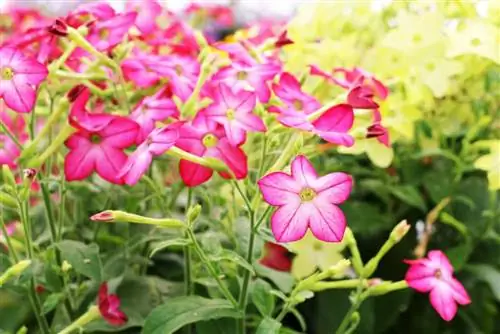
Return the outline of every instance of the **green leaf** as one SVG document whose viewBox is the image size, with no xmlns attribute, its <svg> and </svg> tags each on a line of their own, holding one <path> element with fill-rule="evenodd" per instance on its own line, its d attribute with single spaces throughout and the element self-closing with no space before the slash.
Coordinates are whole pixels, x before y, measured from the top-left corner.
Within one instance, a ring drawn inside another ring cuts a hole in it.
<svg viewBox="0 0 500 334">
<path fill-rule="evenodd" d="M 228 317 L 235 318 L 241 318 L 241 313 L 235 309 L 229 301 L 221 299 L 208 299 L 197 296 L 185 296 L 175 298 L 168 300 L 165 304 L 154 309 L 146 319 L 143 330 L 143 334 L 168 334 L 173 333 L 187 324 L 208 320 Z"/>
<path fill-rule="evenodd" d="M 235 319 L 225 318 L 217 319 L 206 321 L 196 323 L 196 334 L 211 334 L 215 333 L 220 334 L 233 334 L 237 332 Z"/>
<path fill-rule="evenodd" d="M 219 254 L 209 256 L 209 259 L 214 262 L 226 261 L 233 262 L 254 274 L 255 276 L 255 272 L 254 269 L 251 264 L 246 261 L 245 259 L 235 252 L 227 249 L 223 249 Z"/>
<path fill-rule="evenodd" d="M 428 211 L 426 205 L 421 195 L 414 186 L 407 185 L 403 185 L 405 186 L 390 187 L 392 194 L 405 203 L 409 205 L 418 208 L 424 212 Z"/>
<path fill-rule="evenodd" d="M 61 303 L 64 298 L 64 294 L 62 293 L 55 293 L 50 295 L 49 295 L 47 299 L 45 300 L 43 304 L 42 309 L 43 314 L 46 314 L 54 309 Z"/>
<path fill-rule="evenodd" d="M 280 332 L 281 325 L 282 324 L 277 321 L 271 318 L 267 317 L 265 317 L 261 322 L 258 327 L 256 331 L 256 334 L 276 334 Z"/>
<path fill-rule="evenodd" d="M 80 242 L 69 240 L 65 240 L 60 242 L 56 245 L 61 252 L 62 259 L 70 263 L 75 271 L 98 282 L 102 281 L 102 267 L 99 255 L 99 249 L 96 244 L 86 245 Z"/>
<path fill-rule="evenodd" d="M 366 235 L 372 235 L 392 228 L 393 224 L 392 218 L 389 219 L 381 213 L 379 208 L 372 204 L 366 202 L 356 201 L 348 201 L 342 204 L 341 207 L 346 216 L 346 220 L 349 222 L 349 226 L 355 234 Z"/>
<path fill-rule="evenodd" d="M 269 278 L 282 292 L 289 293 L 292 289 L 295 282 L 294 278 L 292 277 L 290 273 L 277 271 L 270 268 L 264 266 L 256 262 L 254 265 L 256 271 L 259 276 Z"/>
<path fill-rule="evenodd" d="M 175 238 L 177 239 L 173 239 L 158 243 L 154 245 L 149 256 L 150 258 L 154 256 L 156 253 L 169 247 L 177 246 L 178 247 L 182 247 L 187 246 L 192 244 L 193 243 L 189 240 L 181 238 Z"/>
<path fill-rule="evenodd" d="M 493 267 L 488 265 L 479 264 L 475 265 L 468 265 L 464 268 L 468 271 L 473 273 L 479 279 L 483 281 L 489 285 L 492 292 L 497 301 L 500 301 L 500 271 Z"/>
<path fill-rule="evenodd" d="M 262 279 L 258 279 L 253 283 L 251 295 L 251 299 L 254 304 L 263 317 L 270 316 L 274 310 L 275 304 L 275 296 L 269 292 L 272 290 L 271 285 Z"/>
</svg>

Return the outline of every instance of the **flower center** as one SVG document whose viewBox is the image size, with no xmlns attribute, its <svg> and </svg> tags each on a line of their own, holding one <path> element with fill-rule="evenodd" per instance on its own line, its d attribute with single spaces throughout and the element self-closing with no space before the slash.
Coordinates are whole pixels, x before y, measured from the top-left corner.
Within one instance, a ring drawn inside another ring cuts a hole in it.
<svg viewBox="0 0 500 334">
<path fill-rule="evenodd" d="M 92 134 L 90 137 L 90 141 L 94 144 L 98 144 L 100 143 L 102 139 L 99 135 L 95 134 Z"/>
<path fill-rule="evenodd" d="M 437 269 L 434 273 L 435 278 L 440 279 L 441 279 L 442 275 L 442 273 L 440 269 Z"/>
<path fill-rule="evenodd" d="M 316 240 L 313 244 L 313 250 L 317 251 L 321 251 L 323 247 L 323 244 L 321 242 L 317 241 Z"/>
<path fill-rule="evenodd" d="M 1 70 L 0 76 L 2 80 L 12 80 L 14 76 L 14 72 L 12 68 L 8 67 L 3 67 Z"/>
<path fill-rule="evenodd" d="M 202 140 L 203 144 L 206 148 L 211 148 L 217 145 L 218 142 L 218 138 L 212 134 L 208 133 L 210 134 L 205 135 Z"/>
<path fill-rule="evenodd" d="M 312 188 L 307 187 L 302 189 L 299 195 L 303 203 L 304 202 L 308 202 L 312 200 L 316 197 L 317 194 L 316 193 Z"/>
<path fill-rule="evenodd" d="M 248 73 L 244 71 L 239 71 L 238 73 L 237 71 L 236 78 L 239 80 L 246 80 L 248 76 Z"/>
<path fill-rule="evenodd" d="M 229 108 L 226 113 L 227 118 L 231 121 L 235 119 L 235 110 L 233 108 Z"/>
<path fill-rule="evenodd" d="M 303 105 L 302 101 L 298 100 L 295 100 L 293 103 L 294 108 L 298 111 L 302 111 L 303 109 Z"/>
<path fill-rule="evenodd" d="M 177 65 L 173 68 L 175 68 L 175 71 L 178 76 L 179 74 L 179 76 L 183 74 L 183 69 L 181 65 Z"/>
<path fill-rule="evenodd" d="M 107 39 L 109 37 L 110 33 L 109 29 L 105 28 L 103 29 L 101 29 L 99 33 L 100 39 Z"/>
</svg>

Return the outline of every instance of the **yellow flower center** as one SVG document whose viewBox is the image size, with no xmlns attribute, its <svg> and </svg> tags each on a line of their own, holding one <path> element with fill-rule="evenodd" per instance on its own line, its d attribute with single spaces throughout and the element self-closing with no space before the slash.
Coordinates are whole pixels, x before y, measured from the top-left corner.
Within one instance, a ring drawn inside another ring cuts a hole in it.
<svg viewBox="0 0 500 334">
<path fill-rule="evenodd" d="M 101 39 L 107 39 L 109 37 L 110 33 L 109 29 L 105 28 L 100 30 L 99 35 Z"/>
<path fill-rule="evenodd" d="M 434 276 L 438 279 L 440 279 L 442 277 L 442 273 L 440 269 L 437 269 L 434 274 Z"/>
<path fill-rule="evenodd" d="M 317 193 L 311 188 L 307 187 L 302 189 L 299 195 L 301 199 L 302 202 L 308 202 L 312 200 L 316 197 Z"/>
<path fill-rule="evenodd" d="M 226 113 L 226 115 L 228 119 L 229 121 L 230 119 L 230 121 L 235 119 L 235 110 L 233 108 L 229 108 Z"/>
<path fill-rule="evenodd" d="M 176 65 L 175 68 L 176 74 L 180 76 L 181 74 L 182 76 L 183 72 L 182 66 L 178 65 Z"/>
<path fill-rule="evenodd" d="M 246 80 L 248 76 L 248 73 L 244 71 L 239 71 L 236 76 L 238 80 Z"/>
<path fill-rule="evenodd" d="M 298 111 L 302 111 L 303 109 L 303 105 L 302 101 L 298 100 L 295 100 L 293 103 L 294 108 Z"/>
<path fill-rule="evenodd" d="M 1 69 L 1 73 L 0 75 L 2 80 L 12 80 L 14 76 L 14 72 L 12 68 L 8 67 L 4 67 Z"/>
<path fill-rule="evenodd" d="M 210 134 L 205 135 L 202 140 L 203 144 L 206 148 L 211 148 L 217 145 L 218 142 L 218 138 L 212 134 L 208 133 Z"/>
<path fill-rule="evenodd" d="M 317 251 L 321 251 L 323 247 L 323 244 L 319 241 L 315 241 L 313 244 L 313 250 Z"/>
</svg>

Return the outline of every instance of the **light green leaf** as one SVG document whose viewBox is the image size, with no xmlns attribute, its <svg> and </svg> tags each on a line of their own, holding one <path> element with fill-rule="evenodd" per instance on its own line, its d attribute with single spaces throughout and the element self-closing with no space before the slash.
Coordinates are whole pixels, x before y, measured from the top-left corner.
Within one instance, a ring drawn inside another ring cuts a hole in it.
<svg viewBox="0 0 500 334">
<path fill-rule="evenodd" d="M 275 296 L 269 292 L 272 290 L 271 285 L 263 280 L 259 279 L 254 282 L 251 295 L 251 299 L 254 304 L 262 316 L 270 316 L 274 310 L 275 304 Z"/>
<path fill-rule="evenodd" d="M 253 274 L 255 274 L 255 272 L 251 264 L 246 261 L 245 259 L 235 252 L 227 249 L 224 249 L 220 254 L 209 256 L 210 260 L 214 262 L 226 261 L 233 262 L 249 271 Z"/>
<path fill-rule="evenodd" d="M 280 332 L 281 325 L 282 324 L 277 321 L 271 318 L 267 317 L 261 321 L 256 331 L 256 334 L 276 334 Z"/>
<path fill-rule="evenodd" d="M 392 194 L 398 198 L 402 201 L 411 206 L 418 208 L 424 212 L 426 212 L 427 208 L 425 203 L 420 193 L 414 187 L 409 185 L 393 187 L 391 189 Z"/>
<path fill-rule="evenodd" d="M 483 281 L 489 285 L 492 292 L 497 301 L 500 301 L 500 271 L 491 266 L 482 264 L 478 264 L 476 265 L 468 265 L 464 268 L 472 273 L 479 279 Z"/>
<path fill-rule="evenodd" d="M 102 266 L 99 254 L 99 247 L 95 244 L 85 245 L 83 243 L 71 240 L 65 240 L 60 242 L 56 246 L 61 252 L 62 259 L 70 263 L 75 271 L 98 282 L 102 281 Z"/>
<path fill-rule="evenodd" d="M 53 310 L 61 303 L 64 298 L 64 294 L 62 293 L 55 293 L 50 295 L 49 295 L 43 304 L 42 309 L 43 314 L 47 314 L 47 313 L 52 311 Z"/>
<path fill-rule="evenodd" d="M 277 271 L 259 264 L 255 262 L 254 266 L 256 271 L 259 276 L 268 278 L 282 291 L 286 293 L 291 291 L 295 282 L 294 278 L 292 277 L 290 273 Z"/>
<path fill-rule="evenodd" d="M 184 296 L 168 300 L 165 304 L 160 306 L 153 310 L 147 318 L 144 325 L 142 334 L 168 334 L 173 333 L 188 324 L 208 320 L 228 317 L 235 318 L 241 318 L 241 313 L 235 309 L 229 301 L 220 299 L 208 299 L 197 296 Z"/>
<path fill-rule="evenodd" d="M 169 247 L 177 246 L 180 247 L 187 246 L 193 243 L 189 240 L 181 238 L 175 238 L 177 239 L 173 239 L 161 242 L 154 245 L 149 256 L 150 258 L 154 256 L 156 253 Z"/>
</svg>

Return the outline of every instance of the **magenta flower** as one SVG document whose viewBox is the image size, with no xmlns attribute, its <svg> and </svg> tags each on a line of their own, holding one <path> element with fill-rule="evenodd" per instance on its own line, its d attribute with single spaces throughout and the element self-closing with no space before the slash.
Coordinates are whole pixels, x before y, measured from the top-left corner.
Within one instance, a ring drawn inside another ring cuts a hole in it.
<svg viewBox="0 0 500 334">
<path fill-rule="evenodd" d="M 271 205 L 279 208 L 271 216 L 271 228 L 277 242 L 290 242 L 302 239 L 309 227 L 317 239 L 328 242 L 340 242 L 343 238 L 346 226 L 346 220 L 344 214 L 337 205 L 343 202 L 349 197 L 352 187 L 352 179 L 350 175 L 343 173 L 331 173 L 322 177 L 318 176 L 313 166 L 305 156 L 300 155 L 295 158 L 291 166 L 291 175 L 281 172 L 274 172 L 263 177 L 258 182 L 264 200 Z"/>
<path fill-rule="evenodd" d="M 279 72 L 281 68 L 279 65 L 270 63 L 266 64 L 246 64 L 237 62 L 233 62 L 231 66 L 224 67 L 217 72 L 213 77 L 213 81 L 219 81 L 224 83 L 236 90 L 245 90 L 252 89 L 255 91 L 260 102 L 267 103 L 270 97 L 270 90 L 267 83 L 273 79 Z"/>
<path fill-rule="evenodd" d="M 160 128 L 153 130 L 142 144 L 138 146 L 135 152 L 130 155 L 126 163 L 121 170 L 118 175 L 119 178 L 123 178 L 127 185 L 135 185 L 150 167 L 153 157 L 161 155 L 174 145 L 179 137 L 179 128 L 184 124 L 181 122 L 177 122 L 165 127 Z"/>
<path fill-rule="evenodd" d="M 160 90 L 153 96 L 143 98 L 137 105 L 131 113 L 130 118 L 136 122 L 140 127 L 139 133 L 135 142 L 138 144 L 142 143 L 155 127 L 157 122 L 166 120 L 170 117 L 179 118 L 179 112 L 176 105 L 168 95 L 169 87 L 167 86 Z"/>
<path fill-rule="evenodd" d="M 19 156 L 21 152 L 17 145 L 15 143 L 9 136 L 2 132 L 0 132 L 0 165 L 6 165 L 14 169 L 17 165 L 16 160 Z M 26 133 L 24 129 L 25 125 L 24 119 L 18 114 L 15 118 L 11 118 L 8 113 L 0 108 L 0 118 L 2 121 L 13 134 L 16 135 L 17 139 L 22 143 L 28 139 L 28 135 Z"/>
<path fill-rule="evenodd" d="M 285 72 L 281 74 L 278 84 L 273 84 L 272 88 L 274 92 L 286 105 L 290 109 L 297 112 L 302 112 L 306 114 L 310 114 L 320 108 L 321 104 L 312 96 L 305 93 L 301 90 L 301 86 L 298 80 L 292 75 L 289 73 Z M 283 110 L 277 106 L 274 110 L 278 111 Z"/>
<path fill-rule="evenodd" d="M 92 25 L 91 25 L 87 39 L 97 50 L 104 51 L 108 51 L 118 44 L 122 42 L 129 30 L 134 24 L 138 13 L 132 12 L 133 13 L 119 14 L 104 21 L 99 21 Z"/>
<path fill-rule="evenodd" d="M 158 83 L 162 76 L 158 73 L 157 69 L 161 64 L 161 59 L 157 56 L 144 53 L 138 49 L 133 49 L 133 56 L 123 61 L 121 65 L 125 79 L 133 82 L 137 87 L 144 88 L 150 87 Z"/>
<path fill-rule="evenodd" d="M 445 254 L 441 251 L 437 250 L 429 251 L 427 258 L 412 260 L 404 260 L 410 266 L 406 274 L 405 279 L 409 286 L 419 292 L 430 292 L 430 301 L 432 306 L 443 319 L 447 321 L 451 321 L 457 313 L 457 304 L 466 305 L 471 302 L 470 298 L 461 283 L 453 277 L 453 268 Z"/>
<path fill-rule="evenodd" d="M 5 225 L 5 227 L 7 234 L 8 237 L 12 236 L 16 231 L 18 228 L 19 222 L 13 222 Z M 3 234 L 2 230 L 0 230 L 0 245 L 2 245 L 7 246 L 5 245 L 6 241 L 6 236 L 4 235 Z"/>
<path fill-rule="evenodd" d="M 171 55 L 173 56 L 166 56 L 161 58 L 161 66 L 157 67 L 157 72 L 169 79 L 173 94 L 180 98 L 182 101 L 186 101 L 193 91 L 200 73 L 200 64 L 195 60 L 189 57 Z"/>
<path fill-rule="evenodd" d="M 224 162 L 231 170 L 238 180 L 246 177 L 248 172 L 247 162 L 247 158 L 243 150 L 236 146 L 230 144 L 223 128 L 214 122 L 209 122 L 203 114 L 199 114 L 191 124 L 184 125 L 180 130 L 180 136 L 177 141 L 176 146 L 195 155 L 202 157 L 209 157 L 216 158 Z M 199 185 L 209 180 L 213 174 L 213 170 L 211 169 L 186 160 L 181 160 L 179 166 L 181 178 L 187 186 L 192 187 Z M 232 178 L 228 173 L 219 173 L 226 178 Z"/>
<path fill-rule="evenodd" d="M 376 137 L 378 141 L 388 147 L 390 147 L 391 146 L 390 137 L 388 130 L 388 129 L 381 124 L 381 119 L 382 119 L 380 111 L 378 109 L 374 109 L 373 111 L 373 115 L 374 123 L 368 128 L 367 135 L 368 138 L 372 137 Z"/>
<path fill-rule="evenodd" d="M 125 324 L 128 320 L 127 315 L 120 310 L 120 305 L 121 303 L 119 298 L 117 295 L 108 293 L 108 287 L 107 282 L 103 282 L 100 287 L 98 294 L 98 302 L 97 302 L 99 310 L 104 320 L 110 324 L 114 326 L 121 326 Z"/>
<path fill-rule="evenodd" d="M 227 53 L 232 61 L 246 64 L 251 65 L 259 64 L 250 54 L 246 48 L 240 43 L 233 43 L 219 42 L 214 44 L 214 47 Z"/>
<path fill-rule="evenodd" d="M 136 18 L 135 24 L 140 31 L 145 34 L 148 34 L 152 32 L 157 28 L 156 21 L 157 17 L 162 13 L 162 6 L 155 0 L 144 0 L 139 2 L 136 0 L 128 0 L 126 4 L 126 9 L 129 11 L 134 11 L 138 13 L 137 20 Z"/>
<path fill-rule="evenodd" d="M 175 17 L 172 17 L 172 23 L 164 30 L 160 30 L 153 32 L 153 34 L 146 36 L 142 36 L 142 38 L 147 40 L 147 43 L 156 49 L 167 46 L 171 49 L 172 53 L 178 55 L 196 57 L 199 53 L 200 49 L 193 29 L 186 23 L 180 20 L 175 19 Z"/>
<path fill-rule="evenodd" d="M 85 105 L 89 98 L 89 91 L 84 91 L 78 97 L 72 107 L 70 118 L 71 124 L 79 130 L 71 136 L 65 143 L 70 150 L 65 159 L 64 169 L 67 181 L 82 180 L 88 177 L 95 171 L 104 179 L 112 183 L 119 184 L 124 184 L 123 178 L 118 176 L 120 172 L 127 160 L 127 155 L 122 151 L 126 148 L 134 144 L 139 130 L 138 124 L 128 118 L 100 113 L 88 113 L 85 109 Z"/>
<path fill-rule="evenodd" d="M 20 113 L 28 113 L 33 109 L 36 98 L 36 91 L 39 84 L 47 77 L 48 72 L 46 67 L 34 59 L 25 56 L 17 49 L 9 47 L 0 47 L 0 97 L 2 97 L 8 107 Z"/>
<path fill-rule="evenodd" d="M 347 101 L 353 108 L 360 109 L 375 109 L 380 106 L 373 100 L 374 96 L 373 91 L 367 87 L 361 86 L 357 86 L 350 90 L 347 97 Z"/>
<path fill-rule="evenodd" d="M 115 10 L 109 4 L 105 2 L 101 2 L 97 1 L 98 2 L 93 2 L 85 3 L 77 7 L 70 15 L 71 17 L 76 16 L 83 16 L 92 15 L 95 19 L 102 20 L 107 20 L 113 18 L 116 14 Z"/>
<path fill-rule="evenodd" d="M 332 107 L 326 111 L 317 119 L 311 122 L 307 118 L 306 114 L 297 112 L 293 110 L 282 111 L 277 120 L 284 125 L 290 127 L 313 133 L 325 140 L 334 144 L 350 147 L 354 144 L 354 138 L 347 133 L 352 127 L 354 120 L 353 108 L 347 104 L 340 104 Z"/>
<path fill-rule="evenodd" d="M 226 84 L 219 84 L 219 89 L 215 90 L 215 95 L 211 98 L 215 101 L 205 109 L 204 114 L 210 121 L 213 121 L 223 126 L 230 144 L 236 146 L 243 144 L 246 140 L 246 131 L 266 132 L 267 128 L 261 119 L 253 113 L 256 103 L 256 97 L 254 92 L 245 91 L 233 92 Z"/>
</svg>

